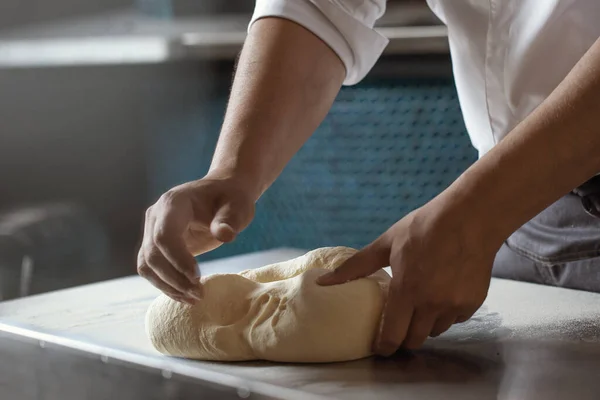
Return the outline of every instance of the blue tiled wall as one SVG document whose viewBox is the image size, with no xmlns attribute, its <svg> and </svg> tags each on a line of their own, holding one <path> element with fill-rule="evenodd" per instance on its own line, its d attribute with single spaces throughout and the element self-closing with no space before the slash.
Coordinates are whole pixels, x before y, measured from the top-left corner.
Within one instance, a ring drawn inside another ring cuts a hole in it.
<svg viewBox="0 0 600 400">
<path fill-rule="evenodd" d="M 368 80 L 357 86 L 343 89 L 325 121 L 290 163 L 276 182 L 257 204 L 256 219 L 235 242 L 199 258 L 208 259 L 282 246 L 306 248 L 334 245 L 361 247 L 375 238 L 401 217 L 432 198 L 447 186 L 476 159 L 476 153 L 468 140 L 452 79 L 389 80 Z M 218 134 L 228 92 L 225 86 L 209 104 L 178 112 L 163 121 L 154 131 L 151 153 L 153 161 L 153 193 L 155 197 L 173 185 L 202 176 L 208 167 Z"/>
</svg>

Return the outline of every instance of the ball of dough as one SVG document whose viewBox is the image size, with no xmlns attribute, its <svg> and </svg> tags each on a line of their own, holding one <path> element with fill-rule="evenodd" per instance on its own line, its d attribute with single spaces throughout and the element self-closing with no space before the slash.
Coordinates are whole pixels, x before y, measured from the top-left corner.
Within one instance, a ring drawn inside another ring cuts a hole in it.
<svg viewBox="0 0 600 400">
<path fill-rule="evenodd" d="M 204 299 L 193 306 L 181 304 L 162 294 L 152 303 L 146 315 L 146 331 L 154 347 L 163 354 L 194 359 L 225 361 L 267 360 L 283 362 L 329 362 L 355 360 L 371 355 L 371 346 L 377 330 L 384 301 L 385 290 L 390 276 L 382 270 L 368 277 L 336 286 L 318 286 L 315 281 L 317 277 L 337 267 L 357 251 L 343 247 L 317 249 L 295 259 L 236 274 L 217 274 L 203 277 Z"/>
</svg>

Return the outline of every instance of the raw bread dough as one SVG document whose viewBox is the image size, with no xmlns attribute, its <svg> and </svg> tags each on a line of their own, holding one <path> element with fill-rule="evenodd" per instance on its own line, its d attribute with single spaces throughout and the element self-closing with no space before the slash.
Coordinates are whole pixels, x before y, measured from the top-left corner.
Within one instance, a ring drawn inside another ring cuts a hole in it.
<svg viewBox="0 0 600 400">
<path fill-rule="evenodd" d="M 146 331 L 154 347 L 163 354 L 194 359 L 226 361 L 264 360 L 284 362 L 331 362 L 353 360 L 371 355 L 371 346 L 378 327 L 386 290 L 390 277 L 385 271 L 379 271 L 369 277 L 335 286 L 323 287 L 315 283 L 316 278 L 329 270 L 335 269 L 357 251 L 343 246 L 317 249 L 295 259 L 233 274 L 216 274 L 203 277 L 204 299 L 193 306 L 182 304 L 162 295 L 152 303 L 146 315 Z"/>
</svg>

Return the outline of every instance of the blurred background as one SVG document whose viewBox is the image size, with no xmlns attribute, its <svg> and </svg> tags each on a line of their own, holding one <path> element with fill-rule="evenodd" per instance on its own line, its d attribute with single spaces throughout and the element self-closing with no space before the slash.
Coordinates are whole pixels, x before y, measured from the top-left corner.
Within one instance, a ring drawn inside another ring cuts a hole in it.
<svg viewBox="0 0 600 400">
<path fill-rule="evenodd" d="M 208 168 L 223 117 L 236 56 L 241 48 L 254 3 L 246 0 L 213 1 L 181 0 L 2 0 L 0 10 L 0 299 L 8 299 L 133 274 L 144 212 L 164 191 L 179 183 L 202 177 Z M 387 13 L 377 28 L 391 40 L 386 52 L 364 82 L 343 89 L 324 123 L 259 202 L 255 221 L 234 243 L 199 257 L 199 261 L 277 247 L 311 248 L 332 245 L 362 247 L 411 210 L 429 200 L 455 179 L 477 157 L 466 135 L 452 79 L 446 31 L 422 1 L 389 0 Z"/>
</svg>

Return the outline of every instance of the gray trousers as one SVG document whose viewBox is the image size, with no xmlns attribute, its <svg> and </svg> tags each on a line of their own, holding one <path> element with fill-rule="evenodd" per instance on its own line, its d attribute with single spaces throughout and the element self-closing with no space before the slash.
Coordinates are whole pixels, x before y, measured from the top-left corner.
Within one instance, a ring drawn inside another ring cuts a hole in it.
<svg viewBox="0 0 600 400">
<path fill-rule="evenodd" d="M 600 214 L 600 177 L 586 183 L 583 191 L 577 189 L 559 200 L 516 231 L 503 245 L 497 254 L 494 264 L 492 275 L 496 277 L 596 292 L 600 292 L 600 216 L 595 214 Z"/>
</svg>

